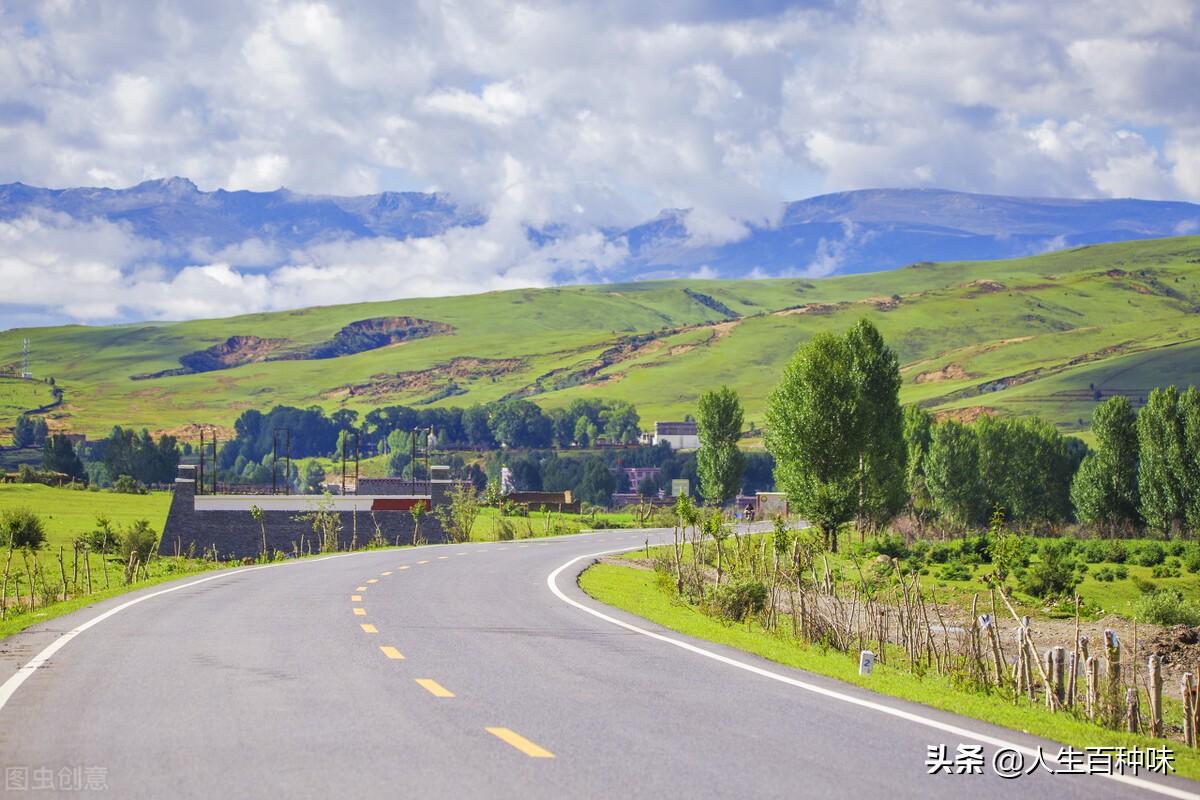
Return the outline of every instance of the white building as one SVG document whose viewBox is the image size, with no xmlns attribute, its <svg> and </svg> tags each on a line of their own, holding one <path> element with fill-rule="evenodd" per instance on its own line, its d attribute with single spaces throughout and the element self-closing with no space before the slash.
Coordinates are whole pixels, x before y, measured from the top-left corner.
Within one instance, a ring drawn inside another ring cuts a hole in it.
<svg viewBox="0 0 1200 800">
<path fill-rule="evenodd" d="M 693 422 L 659 422 L 655 421 L 654 440 L 655 445 L 665 441 L 675 450 L 691 450 L 699 448 L 700 444 L 697 431 L 697 424 Z"/>
</svg>

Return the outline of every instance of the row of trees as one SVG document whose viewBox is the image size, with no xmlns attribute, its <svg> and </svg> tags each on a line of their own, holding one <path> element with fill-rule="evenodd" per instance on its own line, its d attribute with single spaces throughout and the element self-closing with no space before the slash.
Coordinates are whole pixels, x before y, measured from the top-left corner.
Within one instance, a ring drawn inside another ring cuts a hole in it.
<svg viewBox="0 0 1200 800">
<path fill-rule="evenodd" d="M 1037 418 L 1018 419 L 983 416 L 973 425 L 949 418 L 935 423 L 929 413 L 912 405 L 903 411 L 906 464 L 905 473 L 908 509 L 922 527 L 935 519 L 947 527 L 960 529 L 985 523 L 997 509 L 1011 522 L 1030 525 L 1067 522 L 1074 517 L 1069 488 L 1073 478 L 1088 449 L 1080 439 L 1063 436 L 1053 425 Z"/>
<path fill-rule="evenodd" d="M 1200 531 L 1200 394 L 1194 386 L 1182 391 L 1172 386 L 1152 391 L 1142 409 L 1136 413 L 1125 396 L 1113 396 L 1096 408 L 1092 417 L 1097 449 L 1083 460 L 1070 492 L 1080 520 L 1113 533 L 1145 526 L 1165 534 Z"/>
<path fill-rule="evenodd" d="M 319 456 L 340 457 L 345 436 L 357 432 L 359 453 L 392 453 L 408 447 L 408 438 L 414 429 L 433 429 L 436 446 L 443 450 L 471 448 L 492 449 L 499 447 L 514 449 L 589 446 L 601 439 L 624 443 L 636 442 L 640 434 L 640 420 L 635 407 L 621 401 L 575 400 L 569 407 L 546 412 L 528 400 L 521 399 L 463 408 L 412 408 L 398 405 L 374 409 L 361 418 L 355 410 L 339 410 L 328 416 L 319 406 L 302 409 L 280 405 L 265 413 L 254 410 L 245 411 L 235 422 L 235 437 L 221 448 L 218 458 L 218 468 L 242 473 L 248 464 L 261 464 L 276 451 L 276 431 L 289 430 L 291 457 L 298 459 Z"/>
</svg>

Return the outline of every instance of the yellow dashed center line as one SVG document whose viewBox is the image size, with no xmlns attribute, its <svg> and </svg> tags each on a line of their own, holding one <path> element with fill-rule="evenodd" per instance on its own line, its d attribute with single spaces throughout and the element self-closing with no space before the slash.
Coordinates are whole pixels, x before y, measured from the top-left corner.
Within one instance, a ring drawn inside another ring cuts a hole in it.
<svg viewBox="0 0 1200 800">
<path fill-rule="evenodd" d="M 444 560 L 449 558 L 449 556 L 443 556 L 445 555 L 441 556 L 438 556 L 438 560 Z"/>
<path fill-rule="evenodd" d="M 459 556 L 467 555 L 468 553 L 464 551 L 465 552 L 459 552 L 454 555 Z"/>
<path fill-rule="evenodd" d="M 351 598 L 350 598 L 352 602 L 361 602 L 363 596 L 359 595 L 351 595 Z"/>
<path fill-rule="evenodd" d="M 378 579 L 369 579 L 366 584 L 373 584 L 378 582 Z"/>
<path fill-rule="evenodd" d="M 416 679 L 416 683 L 423 687 L 436 697 L 443 698 L 452 698 L 456 696 L 453 693 L 443 687 L 435 681 L 430 679 Z"/>
<path fill-rule="evenodd" d="M 364 586 L 360 586 L 356 588 L 356 591 L 361 592 L 366 591 L 368 587 Z"/>
<path fill-rule="evenodd" d="M 372 624 L 364 623 L 361 626 L 362 630 L 367 633 L 378 633 L 378 629 Z"/>
<path fill-rule="evenodd" d="M 489 727 L 485 730 L 528 756 L 535 758 L 555 758 L 554 754 L 507 728 L 497 727 Z"/>
<path fill-rule="evenodd" d="M 403 570 L 408 569 L 412 566 L 410 565 L 403 565 L 399 567 L 398 568 L 398 569 Z"/>
<path fill-rule="evenodd" d="M 386 571 L 380 574 L 383 576 L 389 576 L 393 574 L 391 571 Z"/>
<path fill-rule="evenodd" d="M 404 656 L 393 646 L 381 646 L 380 649 L 389 659 L 398 660 L 403 660 Z"/>
<path fill-rule="evenodd" d="M 429 560 L 422 560 L 417 562 L 418 565 L 421 565 L 429 563 Z"/>
<path fill-rule="evenodd" d="M 353 609 L 355 615 L 362 616 L 366 616 L 366 609 L 359 607 Z"/>
</svg>

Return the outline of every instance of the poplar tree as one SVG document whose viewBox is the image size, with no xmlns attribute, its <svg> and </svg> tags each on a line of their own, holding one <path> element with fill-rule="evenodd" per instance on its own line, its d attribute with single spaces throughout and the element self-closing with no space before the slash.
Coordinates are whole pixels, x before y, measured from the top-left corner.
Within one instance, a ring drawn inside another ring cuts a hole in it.
<svg viewBox="0 0 1200 800">
<path fill-rule="evenodd" d="M 1140 526 L 1138 475 L 1139 454 L 1137 416 L 1127 398 L 1121 395 L 1115 395 L 1094 408 L 1091 428 L 1096 440 L 1096 451 L 1085 457 L 1072 483 L 1071 496 L 1079 520 L 1085 524 L 1098 527 L 1111 534 L 1122 528 L 1135 528 Z"/>
<path fill-rule="evenodd" d="M 723 385 L 719 390 L 710 390 L 703 393 L 698 400 L 696 420 L 700 447 L 697 453 L 697 467 L 701 495 L 712 505 L 723 505 L 735 497 L 740 489 L 747 462 L 746 456 L 739 447 L 744 419 L 743 411 L 736 391 Z"/>
</svg>

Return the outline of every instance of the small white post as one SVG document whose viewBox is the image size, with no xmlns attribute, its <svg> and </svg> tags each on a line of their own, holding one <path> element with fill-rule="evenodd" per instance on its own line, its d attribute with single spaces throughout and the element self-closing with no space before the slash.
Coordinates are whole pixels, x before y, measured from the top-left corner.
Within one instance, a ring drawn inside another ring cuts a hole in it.
<svg viewBox="0 0 1200 800">
<path fill-rule="evenodd" d="M 872 651 L 864 650 L 860 654 L 859 674 L 868 676 L 872 674 L 876 656 Z"/>
</svg>

